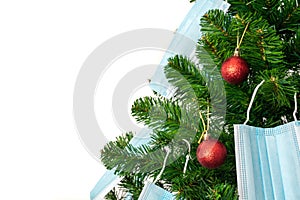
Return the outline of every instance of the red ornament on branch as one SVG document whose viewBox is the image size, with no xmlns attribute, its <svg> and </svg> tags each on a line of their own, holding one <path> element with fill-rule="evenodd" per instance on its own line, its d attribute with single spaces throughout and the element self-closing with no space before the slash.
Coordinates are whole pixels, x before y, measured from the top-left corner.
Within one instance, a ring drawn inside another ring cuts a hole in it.
<svg viewBox="0 0 300 200">
<path fill-rule="evenodd" d="M 209 134 L 208 135 L 209 125 L 209 106 L 208 104 L 207 111 L 207 125 L 206 125 L 203 117 L 201 112 L 199 112 L 200 116 L 203 126 L 203 131 L 200 138 L 198 142 L 200 144 L 199 145 L 196 152 L 197 159 L 202 166 L 208 168 L 208 169 L 212 169 L 220 167 L 225 161 L 227 154 L 227 150 L 225 146 L 221 142 L 216 139 L 211 138 Z M 205 139 L 201 142 L 202 138 L 204 138 Z"/>
<path fill-rule="evenodd" d="M 238 84 L 242 83 L 247 77 L 249 73 L 249 68 L 247 62 L 239 56 L 239 50 L 244 37 L 247 29 L 249 25 L 249 22 L 248 22 L 245 28 L 242 36 L 240 42 L 239 39 L 238 35 L 237 37 L 237 46 L 235 50 L 234 55 L 223 62 L 221 69 L 221 73 L 224 80 L 231 84 L 237 85 Z"/>
<path fill-rule="evenodd" d="M 227 150 L 223 143 L 215 139 L 208 139 L 203 141 L 199 144 L 196 154 L 197 155 L 197 159 L 202 166 L 207 168 L 210 169 L 218 168 L 219 167 L 225 162 L 227 154 Z"/>
<path fill-rule="evenodd" d="M 231 84 L 239 84 L 243 82 L 247 77 L 249 73 L 248 63 L 237 54 L 235 52 L 235 55 L 231 57 L 224 61 L 221 68 L 221 73 L 224 80 Z"/>
</svg>

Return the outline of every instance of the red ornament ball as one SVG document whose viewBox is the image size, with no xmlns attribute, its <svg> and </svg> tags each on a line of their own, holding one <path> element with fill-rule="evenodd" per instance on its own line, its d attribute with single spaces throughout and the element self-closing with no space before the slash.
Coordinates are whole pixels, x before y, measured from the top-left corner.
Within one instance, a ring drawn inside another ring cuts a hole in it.
<svg viewBox="0 0 300 200">
<path fill-rule="evenodd" d="M 197 154 L 197 159 L 202 166 L 207 168 L 210 169 L 218 168 L 219 167 L 225 162 L 227 154 L 227 150 L 223 143 L 215 139 L 207 139 L 209 140 L 205 140 L 200 143 L 197 149 L 196 156 Z"/>
<path fill-rule="evenodd" d="M 247 77 L 249 73 L 249 70 L 247 62 L 242 58 L 238 56 L 232 56 L 223 62 L 221 69 L 221 73 L 224 80 L 231 84 L 237 85 L 238 84 L 242 83 Z"/>
</svg>

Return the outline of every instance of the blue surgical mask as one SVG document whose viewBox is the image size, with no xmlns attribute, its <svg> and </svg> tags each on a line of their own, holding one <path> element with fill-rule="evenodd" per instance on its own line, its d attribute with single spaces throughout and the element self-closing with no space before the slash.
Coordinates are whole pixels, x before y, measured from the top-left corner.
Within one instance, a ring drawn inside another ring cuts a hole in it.
<svg viewBox="0 0 300 200">
<path fill-rule="evenodd" d="M 300 123 L 299 121 L 293 122 L 273 128 L 261 128 L 244 125 L 234 125 L 235 137 L 236 160 L 237 165 L 238 189 L 240 199 L 251 200 L 259 199 L 298 200 L 300 199 L 300 152 L 299 148 L 300 130 Z"/>
<path fill-rule="evenodd" d="M 104 174 L 100 179 L 93 189 L 90 193 L 90 199 L 93 200 L 104 199 L 105 195 L 116 186 L 119 184 L 122 179 L 118 176 L 114 174 L 116 172 L 113 170 L 107 170 Z M 144 128 L 137 134 L 131 139 L 130 144 L 136 147 L 148 143 L 151 139 L 150 135 L 151 131 L 150 129 L 146 128 Z"/>
<path fill-rule="evenodd" d="M 171 193 L 158 186 L 151 182 L 146 182 L 146 183 L 138 199 L 139 200 L 170 200 L 177 199 L 174 197 L 176 196 Z"/>
<path fill-rule="evenodd" d="M 98 182 L 90 193 L 90 199 L 93 200 L 103 200 L 107 193 L 108 193 L 123 179 L 114 174 L 114 170 L 106 170 L 106 172 L 102 176 Z"/>
<path fill-rule="evenodd" d="M 234 125 L 235 151 L 236 156 L 237 178 L 239 199 L 246 200 L 258 200 L 262 199 L 271 200 L 275 199 L 282 200 L 300 200 L 300 151 L 299 147 L 300 143 L 300 123 L 296 118 L 297 103 L 296 94 L 295 95 L 295 108 L 294 115 L 295 121 L 272 128 L 262 128 L 245 125 L 249 119 L 250 109 L 258 89 L 263 84 L 263 80 L 256 88 L 252 97 L 247 113 L 247 119 L 245 123 Z"/>
</svg>

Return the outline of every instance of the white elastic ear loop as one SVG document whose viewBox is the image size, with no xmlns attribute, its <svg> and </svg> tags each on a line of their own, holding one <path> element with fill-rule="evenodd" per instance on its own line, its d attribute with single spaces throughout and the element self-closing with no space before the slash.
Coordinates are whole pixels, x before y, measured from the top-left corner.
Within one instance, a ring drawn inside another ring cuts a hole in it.
<svg viewBox="0 0 300 200">
<path fill-rule="evenodd" d="M 256 87 L 252 95 L 252 96 L 249 106 L 247 110 L 247 118 L 245 122 L 244 123 L 245 126 L 249 120 L 250 116 L 250 112 L 252 105 L 254 101 L 254 99 L 259 88 L 265 81 L 266 80 L 262 80 L 260 84 L 256 86 Z"/>
<path fill-rule="evenodd" d="M 168 147 L 165 147 L 167 153 L 165 158 L 164 161 L 163 166 L 159 174 L 153 183 L 154 184 L 159 180 L 165 169 L 166 165 L 167 159 L 171 151 Z"/>
<path fill-rule="evenodd" d="M 297 93 L 294 94 L 294 98 L 295 108 L 293 114 L 294 120 L 297 121 L 296 112 L 297 114 Z"/>
<path fill-rule="evenodd" d="M 190 143 L 185 139 L 182 140 L 187 143 L 188 147 L 188 154 L 186 156 L 186 161 L 184 167 L 183 174 L 185 174 L 187 169 L 187 167 L 189 160 L 191 157 L 190 155 L 191 149 Z M 174 195 L 178 194 L 180 192 L 173 192 Z"/>
<path fill-rule="evenodd" d="M 186 173 L 187 167 L 190 157 L 191 147 L 189 142 L 185 139 L 182 140 L 185 141 L 187 143 L 188 147 L 188 154 L 186 156 L 186 160 L 183 172 L 184 175 Z"/>
</svg>

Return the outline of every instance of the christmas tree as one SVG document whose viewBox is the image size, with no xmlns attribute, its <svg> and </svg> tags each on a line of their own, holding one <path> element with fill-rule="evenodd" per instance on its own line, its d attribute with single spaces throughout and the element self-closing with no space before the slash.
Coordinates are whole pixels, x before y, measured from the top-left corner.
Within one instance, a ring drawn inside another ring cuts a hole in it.
<svg viewBox="0 0 300 200">
<path fill-rule="evenodd" d="M 170 58 L 164 69 L 165 74 L 169 82 L 176 89 L 173 98 L 166 98 L 156 93 L 154 97 L 146 97 L 136 100 L 132 107 L 132 114 L 138 122 L 153 130 L 150 143 L 136 148 L 128 143 L 134 135 L 130 132 L 118 137 L 115 141 L 109 142 L 101 152 L 101 159 L 107 169 L 114 169 L 123 179 L 119 185 L 122 191 L 131 192 L 133 199 L 138 199 L 146 179 L 159 179 L 156 185 L 176 194 L 177 199 L 238 199 L 233 128 L 233 124 L 242 124 L 246 119 L 246 114 L 252 94 L 256 86 L 264 79 L 264 83 L 259 89 L 251 111 L 251 117 L 248 124 L 259 127 L 274 127 L 293 120 L 294 102 L 294 94 L 300 90 L 300 48 L 300 11 L 297 0 L 227 0 L 232 5 L 227 13 L 219 10 L 210 10 L 200 20 L 202 36 L 199 40 L 197 51 L 197 56 L 200 63 L 193 62 L 188 58 L 180 55 Z M 221 145 L 205 158 L 199 158 L 200 144 L 203 151 L 207 151 L 206 143 L 213 140 Z M 118 190 L 116 189 L 107 194 L 107 199 L 117 199 Z M 166 146 L 171 151 L 162 175 L 161 173 L 166 154 Z M 213 153 L 219 155 L 223 153 L 223 157 L 217 158 Z M 186 157 L 190 147 L 190 155 Z"/>
</svg>

